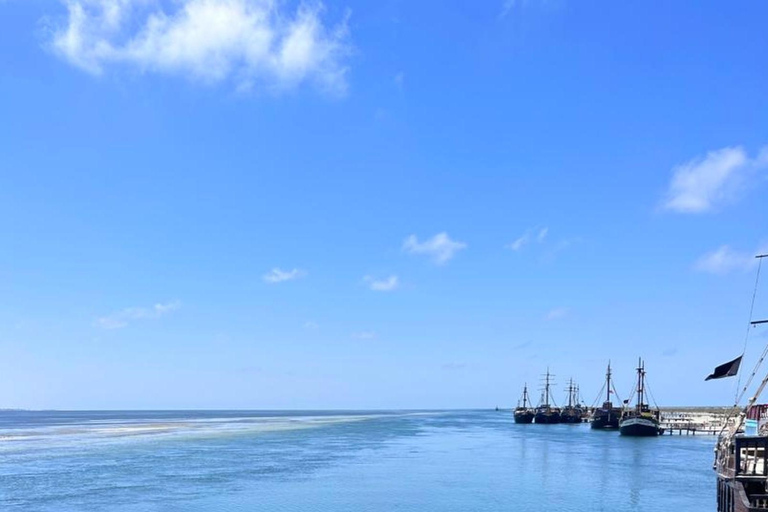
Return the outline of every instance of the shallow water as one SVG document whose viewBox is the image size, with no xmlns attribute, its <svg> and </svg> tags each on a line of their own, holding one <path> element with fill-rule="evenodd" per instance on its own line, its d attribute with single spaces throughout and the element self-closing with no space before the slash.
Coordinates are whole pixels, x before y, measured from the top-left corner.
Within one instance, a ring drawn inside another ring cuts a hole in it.
<svg viewBox="0 0 768 512">
<path fill-rule="evenodd" d="M 652 439 L 623 438 L 614 432 L 592 432 L 587 425 L 515 425 L 509 412 L 477 411 L 422 412 L 221 412 L 28 412 L 0 411 L 0 510 L 60 512 L 91 511 L 145 512 L 152 511 L 383 511 L 537 511 L 541 509 L 579 511 L 715 510 L 715 478 L 711 469 L 713 437 L 666 436 Z"/>
</svg>

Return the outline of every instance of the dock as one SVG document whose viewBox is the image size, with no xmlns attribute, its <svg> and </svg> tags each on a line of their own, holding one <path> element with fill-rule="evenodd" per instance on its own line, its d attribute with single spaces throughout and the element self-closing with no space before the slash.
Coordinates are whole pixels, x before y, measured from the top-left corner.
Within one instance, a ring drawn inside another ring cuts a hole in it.
<svg viewBox="0 0 768 512">
<path fill-rule="evenodd" d="M 705 411 L 683 410 L 667 410 L 662 412 L 660 425 L 664 430 L 664 435 L 707 435 L 716 436 L 721 432 L 725 424 L 727 416 L 727 411 Z M 733 422 L 732 418 L 729 422 Z"/>
</svg>

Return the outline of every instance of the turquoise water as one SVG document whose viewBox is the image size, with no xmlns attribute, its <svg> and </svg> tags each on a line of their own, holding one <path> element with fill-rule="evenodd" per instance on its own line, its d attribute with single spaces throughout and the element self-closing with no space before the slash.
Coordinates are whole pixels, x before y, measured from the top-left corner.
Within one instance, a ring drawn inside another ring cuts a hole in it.
<svg viewBox="0 0 768 512">
<path fill-rule="evenodd" d="M 125 512 L 172 511 L 323 511 L 534 511 L 545 510 L 582 511 L 715 510 L 715 491 L 712 464 L 713 437 L 667 436 L 653 439 L 623 438 L 615 433 L 591 431 L 587 425 L 515 425 L 510 412 L 477 411 L 425 412 L 149 412 L 7 412 L 0 412 L 0 510 L 34 512 L 110 511 Z"/>
</svg>

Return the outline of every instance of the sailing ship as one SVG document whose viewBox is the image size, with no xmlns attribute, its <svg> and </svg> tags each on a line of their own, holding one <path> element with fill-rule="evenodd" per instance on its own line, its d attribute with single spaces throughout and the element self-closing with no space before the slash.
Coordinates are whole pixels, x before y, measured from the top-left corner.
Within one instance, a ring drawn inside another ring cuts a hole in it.
<svg viewBox="0 0 768 512">
<path fill-rule="evenodd" d="M 660 426 L 660 412 L 658 408 L 652 410 L 645 401 L 646 397 L 645 373 L 644 362 L 640 358 L 637 369 L 637 382 L 636 386 L 637 400 L 636 404 L 634 408 L 627 407 L 623 412 L 619 424 L 619 431 L 621 435 L 626 436 L 644 437 L 661 435 L 664 432 Z M 629 403 L 628 399 L 625 403 Z"/>
<path fill-rule="evenodd" d="M 536 424 L 553 424 L 560 423 L 560 409 L 553 405 L 554 401 L 551 396 L 551 386 L 550 377 L 552 377 L 548 368 L 545 377 L 545 385 L 542 391 L 542 397 L 539 406 L 536 408 L 534 420 Z"/>
<path fill-rule="evenodd" d="M 578 400 L 578 387 L 573 384 L 573 379 L 570 379 L 568 389 L 567 387 L 568 399 L 568 405 L 564 406 L 561 412 L 561 423 L 566 423 L 573 424 L 582 422 L 583 412 Z"/>
<path fill-rule="evenodd" d="M 613 385 L 611 367 L 609 361 L 606 373 L 606 380 L 604 384 L 604 388 L 606 392 L 606 398 L 601 407 L 595 409 L 591 417 L 591 429 L 618 429 L 621 415 L 621 408 L 614 407 L 611 398 L 611 394 L 617 394 Z"/>
<path fill-rule="evenodd" d="M 534 410 L 530 407 L 531 403 L 528 397 L 527 384 L 525 384 L 523 394 L 521 399 L 518 403 L 518 407 L 514 410 L 514 419 L 515 423 L 529 424 L 533 421 L 535 414 Z"/>
<path fill-rule="evenodd" d="M 768 382 L 767 373 L 743 410 L 736 406 L 726 420 L 716 445 L 714 468 L 717 474 L 717 512 L 755 512 L 768 510 L 768 427 L 768 405 L 757 403 Z M 744 352 L 734 360 L 717 367 L 707 380 L 733 376 L 737 374 Z M 762 356 L 736 400 L 737 404 L 747 391 L 763 360 Z M 758 288 L 761 262 L 768 254 L 755 256 L 759 261 L 751 309 L 753 311 Z M 768 320 L 752 321 L 751 312 L 747 336 L 753 326 L 768 324 Z"/>
</svg>

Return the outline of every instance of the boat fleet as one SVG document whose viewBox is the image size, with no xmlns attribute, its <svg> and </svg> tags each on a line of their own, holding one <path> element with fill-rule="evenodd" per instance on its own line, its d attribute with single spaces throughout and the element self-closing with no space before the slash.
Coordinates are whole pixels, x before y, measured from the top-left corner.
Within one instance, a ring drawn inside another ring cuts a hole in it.
<svg viewBox="0 0 768 512">
<path fill-rule="evenodd" d="M 548 369 L 544 376 L 542 392 L 538 405 L 534 407 L 529 395 L 527 383 L 524 387 L 522 396 L 514 412 L 514 422 L 522 424 L 556 424 L 561 423 L 574 424 L 589 422 L 592 429 L 599 430 L 617 430 L 623 436 L 645 437 L 662 435 L 664 431 L 660 424 L 660 411 L 657 405 L 652 409 L 648 402 L 649 394 L 646 382 L 645 362 L 639 359 L 637 370 L 637 380 L 630 396 L 636 398 L 633 406 L 630 399 L 623 401 L 619 407 L 613 403 L 612 395 L 618 397 L 613 382 L 611 366 L 609 361 L 604 381 L 598 400 L 605 398 L 601 405 L 586 406 L 581 399 L 578 385 L 570 378 L 567 388 L 567 404 L 561 408 L 556 405 L 552 393 L 552 375 Z"/>
</svg>

